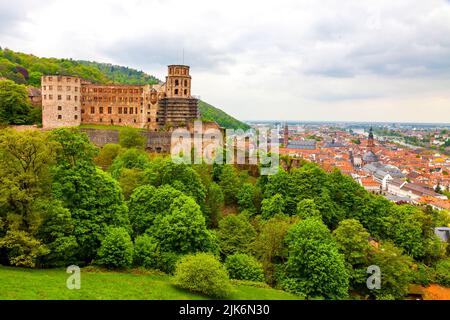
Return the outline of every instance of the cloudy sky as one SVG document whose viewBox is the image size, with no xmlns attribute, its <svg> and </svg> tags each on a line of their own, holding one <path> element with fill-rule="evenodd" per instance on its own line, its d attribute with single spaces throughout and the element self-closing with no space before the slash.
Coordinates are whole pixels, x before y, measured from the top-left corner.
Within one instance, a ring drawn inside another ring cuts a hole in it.
<svg viewBox="0 0 450 320">
<path fill-rule="evenodd" d="M 176 0 L 46 1 L 0 0 L 0 46 L 41 56 L 92 60 L 130 66 L 164 79 L 167 64 L 182 63 L 182 53 L 184 48 L 184 62 L 190 65 L 193 78 L 193 93 L 240 119 L 392 121 L 450 122 L 450 0 L 306 0 L 248 1 Z"/>
</svg>

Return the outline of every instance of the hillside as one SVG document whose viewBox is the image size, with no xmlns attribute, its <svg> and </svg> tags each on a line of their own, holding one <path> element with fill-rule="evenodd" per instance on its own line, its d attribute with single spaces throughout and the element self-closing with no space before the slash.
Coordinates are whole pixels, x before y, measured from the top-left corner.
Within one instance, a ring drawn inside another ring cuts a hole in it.
<svg viewBox="0 0 450 320">
<path fill-rule="evenodd" d="M 200 100 L 198 105 L 202 116 L 202 120 L 207 121 L 215 121 L 221 126 L 225 128 L 242 129 L 246 130 L 250 128 L 250 126 L 234 118 L 223 111 L 201 100 Z"/>
<path fill-rule="evenodd" d="M 159 82 L 160 80 L 153 76 L 141 71 L 127 67 L 98 62 L 68 59 L 43 58 L 28 54 L 17 52 L 7 49 L 0 48 L 0 78 L 4 78 L 12 80 L 19 84 L 23 84 L 36 87 L 40 87 L 40 80 L 42 75 L 47 74 L 61 74 L 81 77 L 95 83 L 145 84 L 154 84 Z M 202 115 L 202 120 L 209 121 L 215 121 L 222 127 L 235 129 L 240 128 L 246 129 L 248 126 L 230 116 L 221 110 L 212 106 L 205 102 L 201 101 L 199 105 Z"/>
</svg>

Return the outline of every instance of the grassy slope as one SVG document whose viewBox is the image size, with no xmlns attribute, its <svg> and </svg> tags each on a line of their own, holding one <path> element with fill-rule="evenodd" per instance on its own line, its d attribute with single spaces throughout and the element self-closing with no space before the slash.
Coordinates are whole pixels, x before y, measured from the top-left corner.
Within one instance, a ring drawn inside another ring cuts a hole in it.
<svg viewBox="0 0 450 320">
<path fill-rule="evenodd" d="M 139 274 L 135 273 L 99 272 L 81 270 L 81 290 L 70 290 L 66 288 L 66 281 L 69 276 L 63 269 L 29 269 L 6 267 L 0 267 L 0 300 L 8 300 L 12 299 L 23 300 L 28 299 L 47 300 L 74 299 L 78 300 L 85 299 L 109 299 L 116 300 L 129 299 L 178 300 L 208 299 L 208 297 L 191 293 L 177 288 L 170 284 L 171 277 L 167 275 Z M 247 299 L 251 300 L 260 299 L 298 299 L 293 295 L 279 290 L 251 287 L 253 286 L 238 285 L 229 299 Z"/>
</svg>

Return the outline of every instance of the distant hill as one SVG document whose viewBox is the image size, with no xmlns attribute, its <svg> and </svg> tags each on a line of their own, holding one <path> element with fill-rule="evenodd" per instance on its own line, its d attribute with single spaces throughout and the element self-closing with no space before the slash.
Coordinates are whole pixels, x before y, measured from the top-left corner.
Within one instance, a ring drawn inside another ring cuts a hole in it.
<svg viewBox="0 0 450 320">
<path fill-rule="evenodd" d="M 115 65 L 90 61 L 67 59 L 47 58 L 43 58 L 28 54 L 17 52 L 7 49 L 0 48 L 0 78 L 4 78 L 12 80 L 18 83 L 36 87 L 40 87 L 40 80 L 42 75 L 47 74 L 56 74 L 78 76 L 95 83 L 144 84 L 155 84 L 161 81 L 157 78 L 142 71 L 122 66 Z M 203 121 L 215 121 L 222 127 L 235 129 L 240 128 L 246 129 L 249 126 L 241 122 L 230 116 L 223 111 L 203 101 L 199 101 L 199 106 Z"/>
</svg>

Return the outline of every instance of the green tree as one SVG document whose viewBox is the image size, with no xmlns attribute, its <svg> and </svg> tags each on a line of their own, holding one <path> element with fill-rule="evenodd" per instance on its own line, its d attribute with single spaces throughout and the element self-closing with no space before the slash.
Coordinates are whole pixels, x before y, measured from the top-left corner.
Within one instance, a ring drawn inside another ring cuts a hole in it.
<svg viewBox="0 0 450 320">
<path fill-rule="evenodd" d="M 363 287 L 366 283 L 368 262 L 369 254 L 371 250 L 371 247 L 369 243 L 369 234 L 357 219 L 347 219 L 341 221 L 333 232 L 333 235 L 336 241 L 339 252 L 344 255 L 350 279 L 351 287 L 357 289 Z"/>
<path fill-rule="evenodd" d="M 148 167 L 150 163 L 149 161 L 148 154 L 144 151 L 133 148 L 132 149 L 128 149 L 121 153 L 115 158 L 110 167 L 109 171 L 114 178 L 118 180 L 121 175 L 121 171 L 124 169 L 138 169 L 142 171 Z"/>
<path fill-rule="evenodd" d="M 136 148 L 143 149 L 145 146 L 146 140 L 144 135 L 142 135 L 140 130 L 132 128 L 126 127 L 128 128 L 123 128 L 119 133 L 119 143 L 122 147 L 127 148 Z"/>
<path fill-rule="evenodd" d="M 298 221 L 298 217 L 290 217 L 283 215 L 277 215 L 266 221 L 260 221 L 261 225 L 257 227 L 258 231 L 255 241 L 251 244 L 251 250 L 262 263 L 267 281 L 272 285 L 275 281 L 274 276 L 277 264 L 281 264 L 285 262 L 287 258 L 287 247 L 284 240 L 289 229 Z"/>
<path fill-rule="evenodd" d="M 289 291 L 304 295 L 307 297 L 322 297 L 332 299 L 346 298 L 348 292 L 349 282 L 348 275 L 345 265 L 344 257 L 340 254 L 328 228 L 319 220 L 315 218 L 309 218 L 299 222 L 291 229 L 287 235 L 287 240 L 289 252 L 288 259 L 285 266 L 286 277 L 281 282 L 282 287 Z"/>
<path fill-rule="evenodd" d="M 266 219 L 272 218 L 273 217 L 277 215 L 282 215 L 284 212 L 284 205 L 285 203 L 282 195 L 280 194 L 275 194 L 275 195 L 269 198 L 264 199 L 261 204 L 261 216 Z"/>
<path fill-rule="evenodd" d="M 228 272 L 231 279 L 243 280 L 263 282 L 264 280 L 264 274 L 262 264 L 252 257 L 246 254 L 235 254 L 227 257 L 225 262 L 225 266 Z"/>
<path fill-rule="evenodd" d="M 95 163 L 99 166 L 104 170 L 107 170 L 111 165 L 115 159 L 120 153 L 121 151 L 121 147 L 119 144 L 115 144 L 109 143 L 110 144 L 105 144 L 100 150 L 96 158 L 95 159 Z"/>
<path fill-rule="evenodd" d="M 215 235 L 207 229 L 204 217 L 199 207 L 191 197 L 182 195 L 174 199 L 167 214 L 158 214 L 155 218 L 154 223 L 145 231 L 159 242 L 161 250 L 165 251 L 181 253 L 190 253 L 200 251 L 210 251 L 214 253 L 218 251 L 217 242 Z"/>
<path fill-rule="evenodd" d="M 0 80 L 0 123 L 9 124 L 25 124 L 29 123 L 29 114 L 31 110 L 31 105 L 28 97 L 27 88 L 23 85 L 16 84 L 12 81 L 8 80 Z"/>
<path fill-rule="evenodd" d="M 43 242 L 49 250 L 49 253 L 39 258 L 39 265 L 49 267 L 62 267 L 76 262 L 75 257 L 78 247 L 75 236 L 73 236 L 74 224 L 69 210 L 63 207 L 61 201 L 51 200 L 47 200 L 37 199 L 33 207 L 34 214 L 35 218 L 41 220 L 35 234 L 36 238 Z"/>
<path fill-rule="evenodd" d="M 177 190 L 170 186 L 165 185 L 158 188 L 149 185 L 145 185 L 135 189 L 127 203 L 129 210 L 129 216 L 131 225 L 135 236 L 145 233 L 146 230 L 154 224 L 155 217 L 159 214 L 167 214 L 174 200 L 183 194 L 181 191 Z"/>
<path fill-rule="evenodd" d="M 228 255 L 236 253 L 248 253 L 250 249 L 250 244 L 254 241 L 256 234 L 254 227 L 251 225 L 246 216 L 241 214 L 242 215 L 227 215 L 219 221 L 218 235 L 220 250 L 223 255 Z"/>
<path fill-rule="evenodd" d="M 170 158 L 166 158 L 164 159 L 156 159 L 151 162 L 149 167 L 145 172 L 148 183 L 155 186 L 170 185 L 174 188 L 181 191 L 187 195 L 192 196 L 202 209 L 203 213 L 205 209 L 206 188 L 203 184 L 199 175 L 191 166 L 184 164 L 177 164 L 172 162 Z"/>
<path fill-rule="evenodd" d="M 255 197 L 256 189 L 254 185 L 250 183 L 244 183 L 239 190 L 237 194 L 237 200 L 239 207 L 240 210 L 243 211 L 245 210 L 252 214 L 256 213 Z"/>
<path fill-rule="evenodd" d="M 397 299 L 403 298 L 408 292 L 409 285 L 412 280 L 411 266 L 412 262 L 411 258 L 403 254 L 402 250 L 396 247 L 392 243 L 386 242 L 382 244 L 380 249 L 373 252 L 370 257 L 370 263 L 379 267 L 381 274 L 381 289 L 371 290 L 372 295 L 379 299 L 388 296 Z"/>
<path fill-rule="evenodd" d="M 321 218 L 321 214 L 316 205 L 313 199 L 303 199 L 298 203 L 297 208 L 297 215 L 302 218 L 305 219 L 314 217 L 319 218 Z"/>
<path fill-rule="evenodd" d="M 125 199 L 129 199 L 134 190 L 139 187 L 145 184 L 145 176 L 143 171 L 139 169 L 134 169 L 136 168 L 131 169 L 123 168 L 121 171 L 120 176 L 118 180 L 121 188 L 124 195 Z"/>
<path fill-rule="evenodd" d="M 53 140 L 59 143 L 60 147 L 57 153 L 57 162 L 52 171 L 53 182 L 52 187 L 54 198 L 61 200 L 64 206 L 70 210 L 74 224 L 74 234 L 79 245 L 77 256 L 81 262 L 90 262 L 95 255 L 108 226 L 120 226 L 129 229 L 128 212 L 119 184 L 111 176 L 95 166 L 93 159 L 98 150 L 89 142 L 88 137 L 75 129 L 58 129 L 53 131 L 51 135 Z"/>
<path fill-rule="evenodd" d="M 224 196 L 221 188 L 217 183 L 213 182 L 209 186 L 206 199 L 206 205 L 209 211 L 209 222 L 212 227 L 217 227 L 220 216 L 224 203 Z"/>
<path fill-rule="evenodd" d="M 129 235 L 126 229 L 121 227 L 114 228 L 110 228 L 107 232 L 104 238 L 101 243 L 101 246 L 98 251 L 98 259 L 97 264 L 104 266 L 108 268 L 125 268 L 131 266 L 133 257 L 133 244 Z"/>
<path fill-rule="evenodd" d="M 222 189 L 224 196 L 226 204 L 232 204 L 236 203 L 238 191 L 239 191 L 240 183 L 239 177 L 236 169 L 231 165 L 227 164 L 222 166 L 221 172 L 219 178 L 219 184 Z"/>
</svg>

